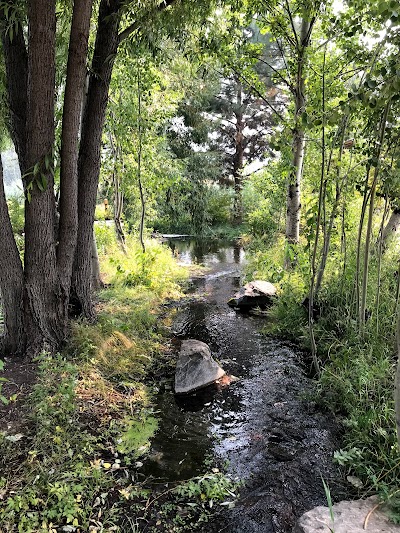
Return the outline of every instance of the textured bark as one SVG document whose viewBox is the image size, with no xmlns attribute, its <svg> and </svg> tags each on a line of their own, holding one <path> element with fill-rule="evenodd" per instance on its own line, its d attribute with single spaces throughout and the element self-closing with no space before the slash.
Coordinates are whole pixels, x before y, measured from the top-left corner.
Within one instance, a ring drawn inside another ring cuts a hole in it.
<svg viewBox="0 0 400 533">
<path fill-rule="evenodd" d="M 118 35 L 120 20 L 119 8 L 121 8 L 122 0 L 102 0 L 100 4 L 97 32 L 94 53 L 86 103 L 83 116 L 78 166 L 78 240 L 76 248 L 72 284 L 73 300 L 84 316 L 90 319 L 94 319 L 94 308 L 92 298 L 92 265 L 91 256 L 94 216 L 100 167 L 101 141 L 108 99 L 108 94 L 113 66 L 119 42 Z"/>
<path fill-rule="evenodd" d="M 75 0 L 71 28 L 64 102 L 61 147 L 60 192 L 60 200 L 59 209 L 60 213 L 59 242 L 57 253 L 58 266 L 61 284 L 69 300 L 69 295 L 74 257 L 77 240 L 78 222 L 78 140 L 80 131 L 81 113 L 84 94 L 89 31 L 92 6 L 92 0 Z"/>
<path fill-rule="evenodd" d="M 5 330 L 4 334 L 0 339 L 0 355 L 22 353 L 25 347 L 25 337 L 23 329 L 22 303 L 23 293 L 23 270 L 17 247 L 15 241 L 9 215 L 4 191 L 2 163 L 0 158 L 0 226 L 2 229 L 2 233 L 0 241 L 0 290 L 2 297 L 3 306 L 5 318 Z"/>
<path fill-rule="evenodd" d="M 302 124 L 302 117 L 305 111 L 305 71 L 306 51 L 310 41 L 312 27 L 312 23 L 304 19 L 301 24 L 300 41 L 298 48 L 297 67 L 296 83 L 294 88 L 295 104 L 295 126 L 293 132 L 292 157 L 293 169 L 290 173 L 287 197 L 286 239 L 289 244 L 295 244 L 299 242 L 300 226 L 301 200 L 301 184 L 303 169 L 303 164 L 305 145 L 305 136 Z"/>
<path fill-rule="evenodd" d="M 243 132 L 245 124 L 244 125 L 242 106 L 242 86 L 238 81 L 237 88 L 237 96 L 235 112 L 236 125 L 235 142 L 235 151 L 233 163 L 234 193 L 234 204 L 233 223 L 237 225 L 241 224 L 243 220 L 243 202 L 242 198 L 243 180 L 244 150 L 244 137 Z"/>
<path fill-rule="evenodd" d="M 43 159 L 50 157 L 54 146 L 55 31 L 55 0 L 30 0 L 28 9 L 29 17 L 28 91 L 27 116 L 27 168 L 31 169 L 38 164 L 39 172 L 35 175 L 31 173 L 26 179 L 25 189 L 31 185 L 30 195 L 26 194 L 25 211 L 25 277 L 24 304 L 25 322 L 29 346 L 34 353 L 44 349 L 58 348 L 66 334 L 65 304 L 62 297 L 56 262 L 54 181 L 51 169 L 47 169 Z M 37 184 L 47 179 L 47 185 L 42 192 Z"/>
<path fill-rule="evenodd" d="M 3 10 L 0 10 L 0 27 L 6 73 L 6 80 L 9 108 L 9 126 L 10 132 L 19 160 L 22 173 L 26 172 L 26 124 L 27 102 L 27 87 L 28 57 L 22 28 L 19 23 L 17 27 L 18 31 L 13 30 L 13 38 L 10 40 L 10 34 L 7 30 L 7 20 Z"/>
<path fill-rule="evenodd" d="M 388 222 L 383 230 L 381 239 L 382 253 L 386 250 L 390 242 L 397 233 L 400 227 L 400 209 L 394 209 L 392 212 Z"/>
</svg>

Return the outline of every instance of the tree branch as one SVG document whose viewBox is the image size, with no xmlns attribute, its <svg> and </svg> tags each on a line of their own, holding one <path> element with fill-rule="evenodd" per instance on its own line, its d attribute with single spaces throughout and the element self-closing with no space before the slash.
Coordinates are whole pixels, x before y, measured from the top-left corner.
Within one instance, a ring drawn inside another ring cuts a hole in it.
<svg viewBox="0 0 400 533">
<path fill-rule="evenodd" d="M 121 32 L 119 33 L 118 38 L 118 44 L 120 44 L 123 40 L 127 38 L 133 33 L 140 28 L 142 20 L 137 20 L 134 22 L 126 28 Z M 176 2 L 176 0 L 163 0 L 163 2 L 157 6 L 156 11 L 157 12 L 161 12 Z"/>
<path fill-rule="evenodd" d="M 230 66 L 237 76 L 241 78 L 251 89 L 254 93 L 258 95 L 265 103 L 279 118 L 282 122 L 286 122 L 284 118 L 271 104 L 262 94 L 256 87 L 249 82 L 243 74 L 236 70 L 234 66 L 230 64 Z"/>
</svg>

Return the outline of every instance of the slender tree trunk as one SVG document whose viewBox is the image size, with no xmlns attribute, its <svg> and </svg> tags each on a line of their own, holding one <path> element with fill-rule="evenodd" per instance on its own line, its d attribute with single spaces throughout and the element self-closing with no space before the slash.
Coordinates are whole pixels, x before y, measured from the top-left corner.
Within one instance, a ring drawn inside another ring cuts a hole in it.
<svg viewBox="0 0 400 533">
<path fill-rule="evenodd" d="M 141 104 L 142 98 L 141 91 L 140 68 L 138 71 L 137 85 L 138 97 L 138 122 L 137 126 L 138 134 L 138 146 L 137 169 L 137 174 L 140 197 L 141 205 L 141 215 L 139 229 L 139 237 L 143 253 L 146 251 L 145 247 L 143 234 L 144 232 L 144 224 L 146 208 L 145 196 L 144 195 L 144 190 L 142 182 L 142 152 L 143 144 L 142 133 L 143 135 L 142 126 L 142 108 Z"/>
<path fill-rule="evenodd" d="M 360 332 L 363 336 L 365 327 L 365 317 L 367 294 L 369 267 L 369 260 L 372 229 L 372 225 L 376 190 L 380 167 L 380 159 L 384 138 L 386 128 L 386 124 L 391 102 L 389 100 L 386 105 L 384 113 L 381 122 L 379 141 L 377 152 L 377 165 L 375 168 L 373 182 L 371 187 L 369 211 L 365 241 L 363 275 L 360 299 L 359 319 L 360 323 Z"/>
<path fill-rule="evenodd" d="M 112 175 L 114 191 L 114 195 L 113 216 L 117 240 L 120 242 L 123 252 L 126 253 L 125 236 L 122 226 L 121 219 L 123 207 L 124 195 L 121 189 L 121 185 L 119 175 L 119 167 L 118 162 L 121 162 L 122 169 L 124 169 L 123 160 L 120 148 L 117 143 L 117 142 L 113 137 L 113 133 L 109 130 L 108 135 L 110 144 L 114 159 L 114 167 Z"/>
<path fill-rule="evenodd" d="M 5 330 L 4 334 L 0 339 L 0 351 L 1 355 L 12 354 L 20 354 L 24 352 L 26 339 L 23 324 L 22 307 L 23 295 L 23 269 L 19 254 L 14 237 L 9 215 L 4 191 L 3 176 L 3 170 L 0 158 L 0 226 L 2 230 L 0 242 L 0 290 L 2 298 L 5 322 Z"/>
<path fill-rule="evenodd" d="M 326 266 L 327 259 L 329 254 L 330 244 L 333 227 L 337 214 L 339 206 L 342 188 L 344 185 L 345 178 L 341 182 L 340 178 L 341 170 L 341 164 L 343 152 L 343 143 L 347 125 L 348 117 L 345 118 L 342 124 L 342 131 L 339 140 L 339 146 L 338 163 L 336 169 L 336 193 L 334 202 L 329 220 L 328 228 L 324 227 L 324 238 L 323 249 L 315 286 L 315 298 L 317 298 L 322 282 Z M 327 166 L 330 167 L 331 157 Z M 332 156 L 333 149 L 331 153 Z"/>
<path fill-rule="evenodd" d="M 7 19 L 3 9 L 0 9 L 0 27 L 3 49 L 3 53 L 6 71 L 6 79 L 7 91 L 10 114 L 10 132 L 18 157 L 21 170 L 24 175 L 26 168 L 26 136 L 27 102 L 28 62 L 28 58 L 22 26 L 17 21 L 15 24 L 16 28 L 13 33 L 13 39 L 10 38 L 10 33 L 6 31 L 7 27 Z"/>
<path fill-rule="evenodd" d="M 315 370 L 318 378 L 320 377 L 320 368 L 317 355 L 317 348 L 314 330 L 314 300 L 315 290 L 316 268 L 316 259 L 317 255 L 320 229 L 321 219 L 321 214 L 324 201 L 325 185 L 325 107 L 325 75 L 326 53 L 326 46 L 325 48 L 323 59 L 322 80 L 322 122 L 321 143 L 322 147 L 321 156 L 321 172 L 319 192 L 318 207 L 316 226 L 316 231 L 311 263 L 311 278 L 309 296 L 309 300 L 308 317 L 310 337 L 312 358 Z"/>
<path fill-rule="evenodd" d="M 398 313 L 397 320 L 396 336 L 397 356 L 398 357 L 395 378 L 395 385 L 394 390 L 396 426 L 397 440 L 399 451 L 400 449 L 400 313 Z"/>
<path fill-rule="evenodd" d="M 378 252 L 378 263 L 377 267 L 378 271 L 377 287 L 375 309 L 376 329 L 376 333 L 379 334 L 379 316 L 380 296 L 381 286 L 382 262 L 383 246 L 382 248 L 383 241 L 382 237 L 383 235 L 384 223 L 386 219 L 388 211 L 389 205 L 389 200 L 386 195 L 385 200 L 384 209 L 382 217 L 381 222 L 378 239 L 377 254 Z"/>
<path fill-rule="evenodd" d="M 93 235 L 91 249 L 91 253 L 92 275 L 92 286 L 95 291 L 104 287 L 104 284 L 101 278 L 100 264 L 97 247 L 95 232 L 93 230 Z"/>
<path fill-rule="evenodd" d="M 46 349 L 58 348 L 66 336 L 67 318 L 65 312 L 66 307 L 58 275 L 56 262 L 55 205 L 53 169 L 54 124 L 55 50 L 55 0 L 30 0 L 28 9 L 29 19 L 28 90 L 27 117 L 27 168 L 34 169 L 25 179 L 25 281 L 24 304 L 27 338 L 33 353 Z"/>
<path fill-rule="evenodd" d="M 360 304 L 360 279 L 361 259 L 362 237 L 365 219 L 366 211 L 368 203 L 369 196 L 368 185 L 370 173 L 370 167 L 368 167 L 365 182 L 365 186 L 364 190 L 363 199 L 358 230 L 357 242 L 356 257 L 355 286 L 356 302 L 356 312 L 359 312 Z"/>
<path fill-rule="evenodd" d="M 119 0 L 101 0 L 99 9 L 98 24 L 95 46 L 86 104 L 83 115 L 81 138 L 78 166 L 78 239 L 76 248 L 72 284 L 73 300 L 86 318 L 93 319 L 95 315 L 92 297 L 92 260 L 91 255 L 94 217 L 100 168 L 101 140 L 108 98 L 108 94 L 113 66 L 118 46 L 118 33 L 120 21 L 119 9 L 123 2 Z"/>
<path fill-rule="evenodd" d="M 78 143 L 82 105 L 84 94 L 89 31 L 92 6 L 92 0 L 75 0 L 71 28 L 64 102 L 61 147 L 60 192 L 60 200 L 59 209 L 60 213 L 59 242 L 57 253 L 58 267 L 62 286 L 66 294 L 66 302 L 68 302 L 70 289 L 72 270 L 77 239 L 78 223 Z"/>
<path fill-rule="evenodd" d="M 243 136 L 244 125 L 242 105 L 243 105 L 242 96 L 242 84 L 237 80 L 237 95 L 235 116 L 236 120 L 235 147 L 235 151 L 233 163 L 234 193 L 233 223 L 236 225 L 240 225 L 243 220 L 243 201 L 242 197 L 243 181 L 244 151 L 244 134 Z"/>
<path fill-rule="evenodd" d="M 298 50 L 296 84 L 294 92 L 295 98 L 295 110 L 294 112 L 295 124 L 293 131 L 292 157 L 292 169 L 289 175 L 289 181 L 287 195 L 286 237 L 287 244 L 295 244 L 299 243 L 300 229 L 301 199 L 301 184 L 303 169 L 303 163 L 305 147 L 305 135 L 302 123 L 302 118 L 305 112 L 305 73 L 306 51 L 310 41 L 312 25 L 309 21 L 303 19 L 301 24 L 300 37 L 300 41 Z M 290 267 L 293 262 L 286 258 L 286 268 Z"/>
</svg>

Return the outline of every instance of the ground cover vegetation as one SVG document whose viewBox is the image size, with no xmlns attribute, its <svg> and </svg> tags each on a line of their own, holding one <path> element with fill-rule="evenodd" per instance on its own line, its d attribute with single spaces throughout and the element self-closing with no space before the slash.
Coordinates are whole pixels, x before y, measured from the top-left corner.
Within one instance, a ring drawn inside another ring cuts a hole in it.
<svg viewBox="0 0 400 533">
<path fill-rule="evenodd" d="M 399 123 L 400 82 L 398 9 L 395 1 L 330 3 L 313 0 L 244 0 L 236 2 L 90 0 L 63 2 L 44 0 L 5 0 L 0 2 L 1 64 L 0 88 L 3 105 L 0 115 L 1 144 L 14 143 L 23 180 L 23 199 L 7 197 L 0 178 L 0 283 L 3 323 L 0 355 L 10 363 L 18 355 L 37 362 L 37 378 L 29 399 L 7 395 L 7 386 L 0 380 L 0 401 L 33 407 L 21 417 L 26 426 L 1 436 L 0 517 L 6 531 L 105 530 L 140 526 L 121 522 L 126 501 L 155 528 L 167 518 L 177 532 L 193 519 L 206 520 L 209 501 L 228 501 L 236 485 L 217 472 L 165 492 L 158 500 L 135 476 L 135 467 L 158 425 L 152 409 L 151 380 L 170 364 L 161 342 L 158 314 L 163 299 L 178 297 L 181 274 L 166 253 L 148 239 L 152 231 L 240 237 L 250 256 L 247 275 L 277 283 L 280 296 L 270 313 L 269 331 L 299 342 L 310 351 L 314 376 L 320 381 L 320 403 L 342 417 L 344 425 L 343 447 L 336 455 L 361 495 L 377 490 L 391 504 L 398 521 L 400 369 L 396 369 L 400 343 L 399 297 L 400 289 L 397 232 L 399 225 Z M 185 507 L 181 524 L 173 511 L 193 497 L 194 505 Z"/>
</svg>

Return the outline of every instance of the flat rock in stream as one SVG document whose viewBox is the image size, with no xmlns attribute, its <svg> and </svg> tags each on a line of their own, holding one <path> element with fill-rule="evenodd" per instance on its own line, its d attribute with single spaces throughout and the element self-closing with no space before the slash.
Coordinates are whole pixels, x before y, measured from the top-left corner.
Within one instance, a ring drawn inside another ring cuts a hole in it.
<svg viewBox="0 0 400 533">
<path fill-rule="evenodd" d="M 212 357 L 210 349 L 206 343 L 193 339 L 183 340 L 176 368 L 175 381 L 175 394 L 183 394 L 191 392 L 211 384 L 225 375 L 225 372 Z"/>
<path fill-rule="evenodd" d="M 333 505 L 332 509 L 334 521 L 331 520 L 329 508 L 320 506 L 313 509 L 304 514 L 299 520 L 292 533 L 329 533 L 333 531 L 336 533 L 365 533 L 365 531 L 373 533 L 400 533 L 400 526 L 394 524 L 389 521 L 384 508 L 376 507 L 379 502 L 376 497 L 373 496 L 367 499 L 351 501 L 343 501 Z"/>
<path fill-rule="evenodd" d="M 247 310 L 257 307 L 264 308 L 272 304 L 273 300 L 276 296 L 276 288 L 272 283 L 261 280 L 255 280 L 248 283 L 237 292 L 227 303 L 232 307 Z"/>
</svg>

